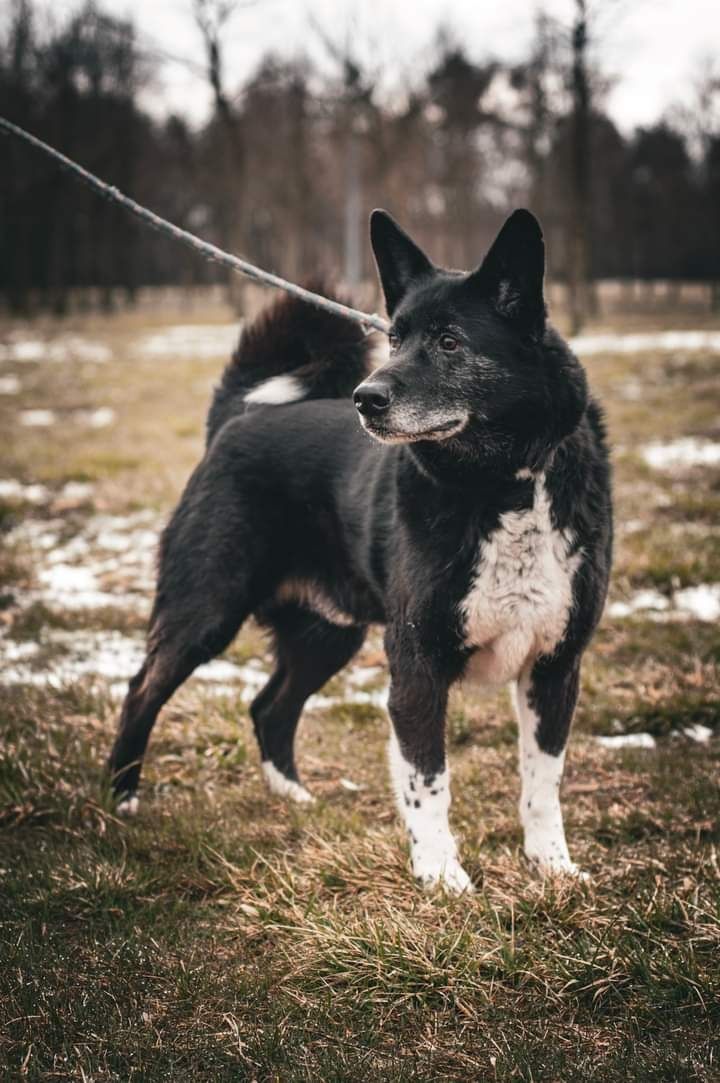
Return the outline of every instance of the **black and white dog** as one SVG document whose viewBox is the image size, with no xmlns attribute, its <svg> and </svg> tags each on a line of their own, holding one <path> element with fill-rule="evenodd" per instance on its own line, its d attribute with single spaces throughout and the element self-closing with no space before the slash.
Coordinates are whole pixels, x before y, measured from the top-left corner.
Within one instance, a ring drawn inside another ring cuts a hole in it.
<svg viewBox="0 0 720 1083">
<path fill-rule="evenodd" d="M 223 651 L 251 613 L 273 632 L 277 668 L 250 707 L 269 788 L 299 802 L 312 800 L 295 771 L 293 736 L 306 699 L 354 656 L 372 622 L 384 623 L 390 671 L 391 773 L 398 804 L 409 833 L 414 874 L 423 882 L 460 890 L 470 887 L 448 821 L 450 794 L 444 732 L 449 687 L 461 679 L 511 687 L 518 720 L 525 852 L 544 872 L 576 872 L 566 845 L 559 794 L 567 738 L 578 693 L 581 658 L 602 612 L 610 569 L 612 524 L 609 468 L 601 412 L 588 394 L 583 368 L 547 321 L 543 296 L 544 246 L 539 224 L 527 210 L 510 216 L 480 267 L 470 274 L 438 269 L 385 212 L 372 214 L 371 239 L 392 324 L 389 361 L 370 373 L 367 340 L 357 325 L 290 299 L 280 300 L 246 331 L 214 397 L 208 420 L 208 447 L 162 537 L 158 584 L 144 665 L 130 683 L 110 764 L 121 811 L 134 812 L 142 757 L 158 711 L 196 666 Z"/>
</svg>

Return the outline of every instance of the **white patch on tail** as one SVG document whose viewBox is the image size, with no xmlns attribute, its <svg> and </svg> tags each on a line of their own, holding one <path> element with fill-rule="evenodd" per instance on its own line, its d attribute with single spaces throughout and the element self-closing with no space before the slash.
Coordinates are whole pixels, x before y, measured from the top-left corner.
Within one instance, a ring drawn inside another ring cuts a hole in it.
<svg viewBox="0 0 720 1083">
<path fill-rule="evenodd" d="M 302 383 L 293 376 L 285 375 L 280 375 L 262 382 L 244 396 L 244 401 L 247 403 L 277 405 L 297 401 L 304 397 L 306 390 Z"/>
<path fill-rule="evenodd" d="M 418 769 L 405 759 L 393 730 L 388 744 L 391 779 L 398 806 L 410 836 L 413 873 L 427 887 L 441 886 L 455 893 L 472 890 L 472 882 L 459 862 L 456 844 L 449 827 L 448 814 L 450 803 L 449 774 L 447 768 L 431 779 L 426 779 Z"/>
<path fill-rule="evenodd" d="M 307 804 L 314 803 L 314 798 L 305 787 L 298 782 L 288 778 L 269 760 L 264 760 L 261 765 L 266 782 L 270 791 L 275 794 L 300 804 Z"/>
</svg>

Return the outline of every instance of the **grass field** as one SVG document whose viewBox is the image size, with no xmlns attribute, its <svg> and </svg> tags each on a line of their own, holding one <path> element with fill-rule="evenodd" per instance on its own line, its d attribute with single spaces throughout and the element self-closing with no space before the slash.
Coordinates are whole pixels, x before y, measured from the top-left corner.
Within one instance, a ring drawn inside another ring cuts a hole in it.
<svg viewBox="0 0 720 1083">
<path fill-rule="evenodd" d="M 211 323 L 183 331 L 129 317 L 82 320 L 0 328 L 0 659 L 0 1074 L 3 1079 L 280 1081 L 449 1080 L 720 1080 L 719 657 L 720 653 L 720 349 L 605 351 L 587 357 L 591 381 L 607 407 L 615 453 L 618 541 L 611 604 L 589 656 L 563 793 L 571 853 L 592 874 L 589 883 L 541 882 L 523 862 L 516 811 L 515 733 L 506 696 L 482 699 L 469 687 L 454 694 L 448 726 L 454 782 L 453 822 L 478 890 L 470 899 L 426 896 L 413 884 L 386 777 L 381 634 L 373 634 L 353 670 L 335 678 L 311 704 L 300 728 L 299 766 L 319 801 L 310 809 L 289 808 L 263 790 L 246 701 L 270 664 L 261 634 L 248 627 L 223 659 L 187 684 L 161 716 L 150 750 L 139 818 L 127 824 L 114 817 L 102 776 L 124 682 L 138 659 L 151 590 L 154 535 L 201 451 L 206 403 L 227 351 L 228 329 Z M 645 735 L 637 747 L 601 745 L 598 736 Z"/>
</svg>

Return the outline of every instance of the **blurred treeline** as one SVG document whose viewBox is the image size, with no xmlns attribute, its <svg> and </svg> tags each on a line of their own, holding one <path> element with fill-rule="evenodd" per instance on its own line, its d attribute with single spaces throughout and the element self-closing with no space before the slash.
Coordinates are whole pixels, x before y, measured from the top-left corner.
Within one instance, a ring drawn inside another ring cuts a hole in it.
<svg viewBox="0 0 720 1083">
<path fill-rule="evenodd" d="M 566 28 L 538 15 L 532 49 L 524 63 L 507 65 L 439 32 L 432 61 L 402 90 L 383 92 L 383 74 L 326 38 L 327 64 L 265 58 L 239 86 L 223 67 L 223 31 L 234 6 L 230 0 L 194 0 L 194 14 L 208 64 L 201 74 L 213 89 L 214 112 L 207 124 L 196 131 L 181 117 L 153 120 L 140 105 L 160 58 L 145 46 L 132 25 L 89 3 L 67 18 L 42 19 L 30 0 L 13 0 L 0 40 L 0 111 L 162 215 L 270 269 L 299 280 L 326 270 L 354 285 L 372 272 L 366 236 L 367 211 L 377 204 L 390 208 L 440 263 L 465 267 L 475 264 L 506 212 L 516 205 L 528 205 L 540 215 L 549 241 L 550 273 L 577 290 L 575 320 L 578 327 L 592 302 L 591 280 L 602 278 L 720 280 L 720 83 L 709 71 L 698 76 L 695 109 L 675 112 L 626 139 L 602 109 L 607 84 L 592 62 L 592 33 L 582 0 L 576 0 L 576 21 Z M 132 294 L 142 285 L 223 282 L 225 273 L 147 229 L 20 143 L 0 137 L 0 290 L 15 311 L 41 302 L 62 312 L 71 288 L 95 285 L 110 299 L 117 286 Z"/>
</svg>

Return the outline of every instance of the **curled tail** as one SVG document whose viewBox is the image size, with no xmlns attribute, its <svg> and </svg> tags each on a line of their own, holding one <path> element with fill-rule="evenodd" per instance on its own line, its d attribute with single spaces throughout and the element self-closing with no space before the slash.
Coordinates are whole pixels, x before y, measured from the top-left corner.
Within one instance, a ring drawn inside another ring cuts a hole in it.
<svg viewBox="0 0 720 1083">
<path fill-rule="evenodd" d="M 207 421 L 208 443 L 229 418 L 242 413 L 248 404 L 273 405 L 311 399 L 348 397 L 369 372 L 372 343 L 358 323 L 347 318 L 318 308 L 291 295 L 282 295 L 242 331 L 239 343 L 215 391 Z M 330 298 L 334 296 L 323 284 L 315 283 L 309 288 Z"/>
</svg>

